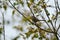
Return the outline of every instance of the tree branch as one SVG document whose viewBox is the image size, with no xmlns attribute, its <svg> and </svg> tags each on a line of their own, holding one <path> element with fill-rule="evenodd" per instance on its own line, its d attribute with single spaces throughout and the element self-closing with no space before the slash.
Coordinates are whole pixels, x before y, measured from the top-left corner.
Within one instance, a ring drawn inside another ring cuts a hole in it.
<svg viewBox="0 0 60 40">
<path fill-rule="evenodd" d="M 35 26 L 39 28 L 39 30 L 43 30 L 43 31 L 51 33 L 55 33 L 54 32 L 45 30 L 41 28 L 36 24 L 32 22 L 26 17 L 17 9 L 15 7 L 10 1 L 10 0 L 9 1 L 9 2 L 14 8 L 15 9 L 26 19 L 32 24 L 36 25 Z"/>
<path fill-rule="evenodd" d="M 55 4 L 56 14 L 55 19 L 56 17 L 55 24 L 55 28 L 56 26 L 57 18 L 58 14 L 58 10 L 57 7 L 58 9 L 56 0 L 54 0 Z"/>
<path fill-rule="evenodd" d="M 5 23 L 4 18 L 4 13 L 2 13 L 3 22 L 2 20 L 3 24 L 3 32 L 4 40 L 5 40 L 5 25 L 4 27 Z"/>
<path fill-rule="evenodd" d="M 52 30 L 50 26 L 46 21 L 44 17 L 40 14 L 42 18 L 47 25 L 51 30 L 52 32 Z"/>
<path fill-rule="evenodd" d="M 58 26 L 57 31 L 60 29 L 60 24 L 59 27 Z"/>
<path fill-rule="evenodd" d="M 50 19 L 48 13 L 49 15 L 49 13 L 46 8 L 45 3 L 46 2 L 42 2 L 42 3 L 44 7 L 43 7 L 47 16 L 48 20 L 49 19 L 54 31 L 55 31 L 55 29 L 51 20 Z"/>
<path fill-rule="evenodd" d="M 33 15 L 34 16 L 35 16 L 31 8 L 29 8 L 31 12 Z"/>
</svg>

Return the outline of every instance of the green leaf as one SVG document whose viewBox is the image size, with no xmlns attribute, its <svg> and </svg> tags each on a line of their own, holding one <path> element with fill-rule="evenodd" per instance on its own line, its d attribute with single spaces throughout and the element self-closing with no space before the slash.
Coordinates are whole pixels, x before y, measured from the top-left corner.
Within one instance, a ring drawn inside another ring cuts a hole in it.
<svg viewBox="0 0 60 40">
<path fill-rule="evenodd" d="M 38 38 L 38 34 L 36 32 L 34 35 L 35 38 Z"/>
<path fill-rule="evenodd" d="M 49 22 L 51 22 L 51 20 L 46 21 Z"/>
<path fill-rule="evenodd" d="M 54 21 L 56 19 L 55 15 L 54 15 L 51 17 Z"/>
<path fill-rule="evenodd" d="M 24 28 L 20 27 L 20 31 L 23 31 L 23 29 Z"/>
<path fill-rule="evenodd" d="M 34 33 L 35 32 L 33 28 L 29 28 L 29 30 L 26 34 L 25 32 L 27 38 L 31 36 L 30 35 Z"/>
<path fill-rule="evenodd" d="M 28 20 L 27 19 L 23 17 L 22 20 L 22 22 L 27 22 Z M 25 16 L 29 19 L 31 19 L 31 17 L 29 16 Z"/>
<path fill-rule="evenodd" d="M 23 31 L 23 27 L 21 26 L 14 26 L 14 28 L 16 28 L 18 30 Z"/>
<path fill-rule="evenodd" d="M 20 1 L 20 2 L 22 5 L 23 7 L 24 2 L 21 0 Z"/>
<path fill-rule="evenodd" d="M 46 30 L 51 31 L 51 29 L 50 28 L 46 28 Z"/>
<path fill-rule="evenodd" d="M 28 20 L 23 17 L 22 20 L 22 22 L 27 22 Z"/>
<path fill-rule="evenodd" d="M 28 33 L 25 33 L 27 38 L 31 36 L 29 35 L 33 34 L 30 32 L 26 32 Z"/>
<path fill-rule="evenodd" d="M 44 38 L 40 37 L 38 38 L 41 40 Z"/>
<path fill-rule="evenodd" d="M 48 13 L 47 15 L 49 16 L 51 14 Z"/>
<path fill-rule="evenodd" d="M 30 0 L 31 3 L 35 2 L 33 1 L 35 0 Z"/>
<path fill-rule="evenodd" d="M 27 2 L 27 5 L 30 9 L 31 4 Z"/>
<path fill-rule="evenodd" d="M 15 10 L 13 10 L 12 13 L 13 16 L 15 14 Z"/>
<path fill-rule="evenodd" d="M 19 3 L 14 3 L 14 6 L 18 4 Z"/>
<path fill-rule="evenodd" d="M 0 34 L 2 34 L 2 32 L 3 28 L 0 28 Z"/>
<path fill-rule="evenodd" d="M 7 5 L 3 5 L 4 10 L 6 10 L 7 9 Z"/>
<path fill-rule="evenodd" d="M 57 13 L 60 14 L 60 12 Z"/>
<path fill-rule="evenodd" d="M 33 8 L 37 8 L 37 6 L 33 6 Z"/>
<path fill-rule="evenodd" d="M 20 36 L 18 36 L 13 39 L 13 40 L 17 40 Z"/>
<path fill-rule="evenodd" d="M 42 4 L 41 3 L 40 0 L 37 4 L 38 5 Z"/>
</svg>

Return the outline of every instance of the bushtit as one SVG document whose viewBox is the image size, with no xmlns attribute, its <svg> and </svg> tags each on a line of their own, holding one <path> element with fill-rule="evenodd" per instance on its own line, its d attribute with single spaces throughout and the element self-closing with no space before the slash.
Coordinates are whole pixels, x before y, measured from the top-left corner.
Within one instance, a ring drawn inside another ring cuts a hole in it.
<svg viewBox="0 0 60 40">
<path fill-rule="evenodd" d="M 41 23 L 39 19 L 34 16 L 31 17 L 33 18 L 31 18 L 33 22 L 37 24 L 39 26 L 41 26 Z"/>
<path fill-rule="evenodd" d="M 39 21 L 40 20 L 35 17 L 35 16 L 31 16 L 32 21 L 35 22 Z"/>
</svg>

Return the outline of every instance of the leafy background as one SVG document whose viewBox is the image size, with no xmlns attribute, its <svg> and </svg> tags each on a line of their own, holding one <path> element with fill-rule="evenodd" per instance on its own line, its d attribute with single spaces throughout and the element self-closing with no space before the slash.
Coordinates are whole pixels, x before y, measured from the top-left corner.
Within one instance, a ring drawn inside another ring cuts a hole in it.
<svg viewBox="0 0 60 40">
<path fill-rule="evenodd" d="M 26 40 L 39 40 L 40 39 L 40 40 L 46 39 L 46 40 L 49 40 L 50 39 L 50 40 L 56 40 L 56 37 L 55 36 L 53 36 L 53 34 L 50 33 L 47 33 L 41 30 L 39 31 L 38 28 L 36 26 L 28 22 L 25 18 L 22 17 L 22 15 L 20 14 L 12 7 L 11 4 L 8 2 L 8 0 L 1 0 L 2 2 L 0 3 L 0 13 L 1 15 L 0 15 L 0 22 L 1 22 L 1 24 L 0 24 L 0 34 L 1 34 L 1 40 L 3 40 L 3 33 L 2 33 L 2 27 L 3 25 L 2 25 L 2 20 L 3 18 L 2 18 L 2 13 L 4 13 L 4 20 L 5 22 L 4 23 L 6 24 L 4 26 L 5 26 L 5 35 L 6 37 L 5 38 L 6 38 L 6 40 L 24 40 L 25 38 Z M 28 2 L 30 1 L 31 3 L 28 3 L 28 7 L 25 0 L 22 1 L 22 0 L 19 1 L 18 0 L 11 0 L 12 3 L 21 13 L 23 13 L 28 19 L 31 19 L 31 17 L 30 16 L 32 15 L 30 11 L 29 8 L 33 4 L 34 1 L 36 4 L 39 5 L 39 4 L 37 4 L 39 0 L 29 0 Z M 37 18 L 42 19 L 42 18 L 40 18 L 39 14 L 37 12 L 39 12 L 42 11 L 41 15 L 43 15 L 49 24 L 51 24 L 49 23 L 51 21 L 47 19 L 46 14 L 42 14 L 45 13 L 43 9 L 40 9 L 38 8 L 40 6 L 36 7 L 35 5 L 34 8 L 37 8 L 33 10 L 36 10 L 34 11 L 35 12 L 35 16 L 37 16 Z M 50 14 L 48 14 L 50 16 L 50 19 L 52 18 L 54 20 L 54 17 L 56 17 L 54 16 L 55 15 L 55 8 L 49 8 L 48 6 L 47 8 Z M 41 26 L 43 28 L 50 31 L 50 29 L 48 29 L 47 25 L 43 22 L 39 24 L 38 22 L 38 25 Z M 49 0 L 49 2 L 47 3 L 47 5 L 53 5 L 54 6 L 54 0 Z M 59 20 L 60 20 L 60 15 L 58 21 L 57 21 L 57 26 L 59 26 L 60 22 Z M 48 0 L 45 0 L 47 2 Z M 41 7 L 44 8 L 44 6 Z M 38 33 L 41 32 L 40 34 Z M 40 37 L 42 35 L 42 37 Z M 39 10 L 37 11 L 37 10 Z M 45 24 L 43 25 L 43 24 Z M 40 34 L 42 34 L 40 35 Z M 59 2 L 59 1 L 58 2 Z M 42 10 L 43 10 L 43 11 Z M 54 14 L 54 15 L 53 14 Z M 42 25 L 42 26 L 41 26 Z M 56 27 L 57 28 L 57 27 Z M 47 35 L 46 35 L 47 34 Z M 39 35 L 40 35 L 40 36 Z M 51 36 L 50 36 L 51 35 Z M 53 36 L 53 37 L 52 36 Z"/>
</svg>

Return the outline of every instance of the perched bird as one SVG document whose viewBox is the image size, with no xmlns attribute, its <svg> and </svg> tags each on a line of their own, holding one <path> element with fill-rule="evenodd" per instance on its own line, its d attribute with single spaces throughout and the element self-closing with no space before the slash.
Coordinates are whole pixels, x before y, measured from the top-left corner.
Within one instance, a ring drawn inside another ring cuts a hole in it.
<svg viewBox="0 0 60 40">
<path fill-rule="evenodd" d="M 39 21 L 39 19 L 34 16 L 31 16 L 32 21 L 35 22 Z"/>
<path fill-rule="evenodd" d="M 38 25 L 39 26 L 43 25 L 42 24 L 39 19 L 34 16 L 31 16 L 32 21 Z"/>
</svg>

